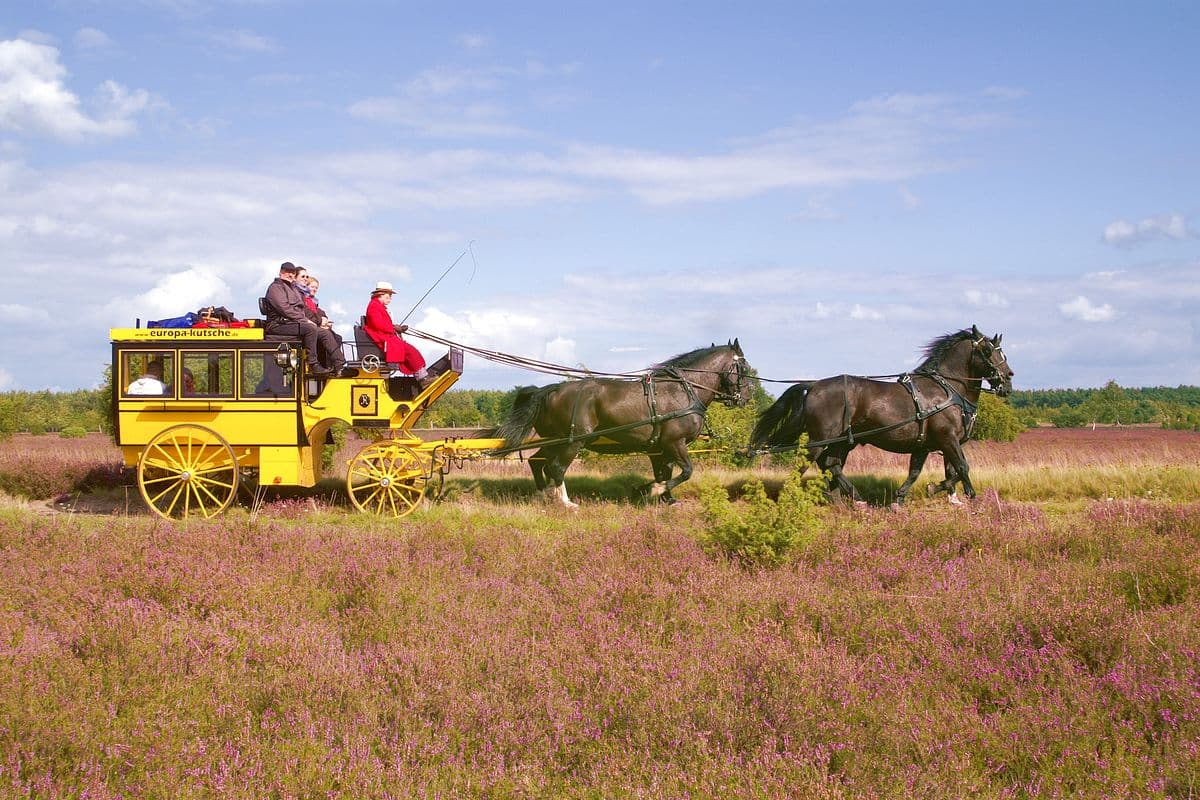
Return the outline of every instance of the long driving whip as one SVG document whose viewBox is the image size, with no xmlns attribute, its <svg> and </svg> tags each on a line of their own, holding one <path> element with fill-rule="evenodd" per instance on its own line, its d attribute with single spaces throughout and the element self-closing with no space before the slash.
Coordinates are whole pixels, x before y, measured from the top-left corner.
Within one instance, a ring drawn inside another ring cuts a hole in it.
<svg viewBox="0 0 1200 800">
<path fill-rule="evenodd" d="M 472 257 L 473 267 L 471 279 L 474 277 L 476 264 L 472 248 L 474 240 L 471 240 L 466 248 L 441 275 L 404 316 L 398 324 L 402 325 L 440 283 L 454 268 L 466 254 L 471 253 Z"/>
</svg>

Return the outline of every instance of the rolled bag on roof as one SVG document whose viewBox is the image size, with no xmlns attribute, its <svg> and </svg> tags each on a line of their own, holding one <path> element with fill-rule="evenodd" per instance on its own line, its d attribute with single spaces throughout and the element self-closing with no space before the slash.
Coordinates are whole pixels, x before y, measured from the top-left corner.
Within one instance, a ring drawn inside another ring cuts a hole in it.
<svg viewBox="0 0 1200 800">
<path fill-rule="evenodd" d="M 189 312 L 182 316 L 157 320 L 149 320 L 146 324 L 146 328 L 191 328 L 199 318 L 195 313 Z"/>
</svg>

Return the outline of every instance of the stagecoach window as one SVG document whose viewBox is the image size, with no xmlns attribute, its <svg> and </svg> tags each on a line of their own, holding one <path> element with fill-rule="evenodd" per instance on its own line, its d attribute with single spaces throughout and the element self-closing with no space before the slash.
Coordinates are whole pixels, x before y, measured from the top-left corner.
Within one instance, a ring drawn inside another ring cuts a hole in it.
<svg viewBox="0 0 1200 800">
<path fill-rule="evenodd" d="M 241 354 L 240 395 L 244 397 L 269 399 L 282 398 L 290 398 L 295 397 L 294 372 L 282 369 L 276 362 L 276 351 L 272 349 L 267 351 L 243 350 Z"/>
<path fill-rule="evenodd" d="M 122 396 L 133 397 L 167 393 L 175 371 L 175 354 L 171 351 L 149 350 L 126 350 L 121 355 L 119 384 L 122 388 Z M 165 391 L 153 391 L 154 384 L 155 379 L 165 388 Z M 153 380 L 140 380 L 148 376 Z"/>
<path fill-rule="evenodd" d="M 181 354 L 181 368 L 178 382 L 179 396 L 218 397 L 232 397 L 234 393 L 234 354 L 230 351 L 186 351 Z"/>
</svg>

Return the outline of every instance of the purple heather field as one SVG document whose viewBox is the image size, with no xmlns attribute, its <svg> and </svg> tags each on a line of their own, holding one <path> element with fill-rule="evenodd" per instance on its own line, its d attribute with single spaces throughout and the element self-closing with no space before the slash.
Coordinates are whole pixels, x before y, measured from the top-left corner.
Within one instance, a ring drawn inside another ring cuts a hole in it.
<svg viewBox="0 0 1200 800">
<path fill-rule="evenodd" d="M 575 513 L 543 508 L 527 497 L 500 502 L 470 488 L 401 522 L 359 515 L 317 498 L 282 498 L 208 522 L 172 522 L 124 510 L 122 489 L 105 489 L 108 504 L 8 500 L 0 508 L 0 797 L 486 798 L 1034 798 L 1191 798 L 1200 788 L 1200 435 L 1151 429 L 1031 430 L 1010 444 L 971 444 L 981 497 L 960 510 L 922 497 L 906 508 L 822 508 L 820 529 L 777 568 L 750 569 L 706 553 L 698 541 L 706 520 L 694 499 L 669 507 L 595 499 Z M 87 477 L 102 488 L 118 455 L 103 441 L 14 436 L 0 456 L 0 472 L 81 497 Z M 862 450 L 852 472 L 903 472 L 902 464 Z"/>
</svg>

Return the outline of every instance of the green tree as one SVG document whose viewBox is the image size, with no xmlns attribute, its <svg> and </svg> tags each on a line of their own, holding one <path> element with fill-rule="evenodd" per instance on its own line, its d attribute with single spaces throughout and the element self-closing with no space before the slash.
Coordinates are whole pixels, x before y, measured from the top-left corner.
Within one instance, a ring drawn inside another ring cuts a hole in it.
<svg viewBox="0 0 1200 800">
<path fill-rule="evenodd" d="M 971 438 L 975 440 L 1013 441 L 1025 427 L 1012 407 L 992 394 L 981 394 L 977 417 Z"/>
<path fill-rule="evenodd" d="M 1068 405 L 1063 405 L 1050 411 L 1050 420 L 1055 427 L 1064 428 L 1079 427 L 1085 424 L 1087 420 L 1084 412 L 1081 407 L 1076 407 Z"/>
<path fill-rule="evenodd" d="M 1113 424 L 1128 424 L 1134 421 L 1137 403 L 1115 380 L 1109 380 L 1103 388 L 1093 393 L 1080 407 L 1086 422 Z"/>
<path fill-rule="evenodd" d="M 433 427 L 457 428 L 478 427 L 482 422 L 482 416 L 479 411 L 466 392 L 447 392 L 435 402 L 426 413 L 422 421 L 424 426 Z"/>
</svg>

